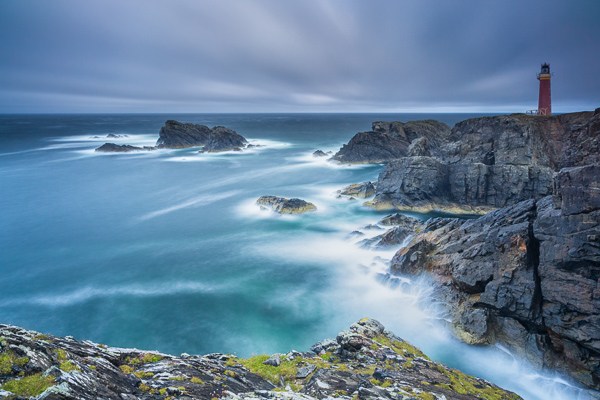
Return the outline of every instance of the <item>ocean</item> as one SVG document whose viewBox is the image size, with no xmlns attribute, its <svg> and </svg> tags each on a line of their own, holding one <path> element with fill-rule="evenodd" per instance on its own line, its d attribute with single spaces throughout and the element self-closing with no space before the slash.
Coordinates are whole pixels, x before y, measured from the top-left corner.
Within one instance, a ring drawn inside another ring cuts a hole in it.
<svg viewBox="0 0 600 400">
<path fill-rule="evenodd" d="M 362 206 L 360 202 L 338 197 L 336 191 L 349 184 L 376 179 L 382 165 L 342 166 L 311 156 L 316 149 L 335 152 L 357 132 L 369 130 L 373 120 L 436 119 L 450 124 L 479 115 L 439 114 L 273 114 L 95 115 L 2 115 L 0 123 L 0 321 L 56 335 L 67 335 L 120 347 L 136 347 L 174 354 L 233 353 L 243 357 L 255 354 L 308 350 L 313 343 L 336 334 L 364 316 L 375 318 L 399 336 L 420 347 L 431 358 L 489 380 L 528 399 L 588 399 L 588 395 L 560 376 L 537 370 L 499 346 L 473 347 L 460 343 L 448 332 L 442 307 L 433 300 L 427 279 L 404 279 L 391 283 L 381 278 L 397 248 L 383 251 L 364 248 L 350 232 L 360 230 L 370 237 L 382 232 L 364 228 L 387 215 Z M 167 119 L 233 128 L 258 147 L 242 152 L 200 154 L 196 148 L 120 154 L 95 154 L 94 149 L 106 142 L 154 146 L 160 128 Z M 261 194 L 303 198 L 317 205 L 317 212 L 296 216 L 282 216 L 258 208 L 254 203 Z M 121 136 L 115 139 L 105 137 L 110 134 Z"/>
</svg>

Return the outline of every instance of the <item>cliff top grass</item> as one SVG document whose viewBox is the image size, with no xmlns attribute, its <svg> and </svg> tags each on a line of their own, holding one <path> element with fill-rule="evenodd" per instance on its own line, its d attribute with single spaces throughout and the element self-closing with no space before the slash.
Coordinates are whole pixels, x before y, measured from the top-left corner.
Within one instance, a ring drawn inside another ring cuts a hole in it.
<svg viewBox="0 0 600 400">
<path fill-rule="evenodd" d="M 44 392 L 45 390 L 54 385 L 55 381 L 54 377 L 50 376 L 44 376 L 40 373 L 27 376 L 19 379 L 9 380 L 0 387 L 5 390 L 11 392 L 18 396 L 29 397 L 37 396 Z"/>
</svg>

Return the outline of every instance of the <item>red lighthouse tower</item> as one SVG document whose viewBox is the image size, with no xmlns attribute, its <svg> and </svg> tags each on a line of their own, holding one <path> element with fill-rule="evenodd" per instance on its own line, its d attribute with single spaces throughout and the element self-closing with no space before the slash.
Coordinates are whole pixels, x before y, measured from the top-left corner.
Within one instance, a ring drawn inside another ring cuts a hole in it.
<svg viewBox="0 0 600 400">
<path fill-rule="evenodd" d="M 537 77 L 540 83 L 539 88 L 539 97 L 537 115 L 551 115 L 551 90 L 550 79 L 551 81 L 550 67 L 548 63 L 541 64 L 541 70 Z"/>
</svg>

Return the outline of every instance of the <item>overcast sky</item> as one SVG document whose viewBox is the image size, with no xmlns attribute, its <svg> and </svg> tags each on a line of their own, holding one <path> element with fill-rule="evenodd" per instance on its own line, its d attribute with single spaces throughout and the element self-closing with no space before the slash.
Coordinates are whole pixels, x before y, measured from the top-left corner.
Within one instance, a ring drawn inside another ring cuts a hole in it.
<svg viewBox="0 0 600 400">
<path fill-rule="evenodd" d="M 551 63 L 553 104 L 555 112 L 600 108 L 600 0 L 529 1 L 525 0 L 414 0 L 410 1 L 290 0 L 164 0 L 38 0 L 0 0 L 0 113 L 25 112 L 278 112 L 450 112 L 459 111 L 520 112 L 537 107 L 538 82 L 535 76 L 544 60 Z"/>
</svg>

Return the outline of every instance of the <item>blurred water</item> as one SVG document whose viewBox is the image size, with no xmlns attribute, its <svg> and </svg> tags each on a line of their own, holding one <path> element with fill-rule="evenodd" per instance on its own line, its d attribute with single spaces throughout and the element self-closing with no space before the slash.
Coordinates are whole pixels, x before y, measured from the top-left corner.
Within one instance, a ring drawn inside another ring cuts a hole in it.
<svg viewBox="0 0 600 400">
<path fill-rule="evenodd" d="M 451 124 L 470 116 L 463 115 L 281 114 L 263 115 L 217 114 L 213 115 L 76 115 L 0 116 L 0 321 L 59 335 L 70 335 L 118 346 L 154 349 L 170 353 L 234 352 L 241 356 L 305 349 L 318 340 L 332 336 L 363 316 L 375 317 L 400 336 L 418 345 L 433 358 L 486 378 L 529 399 L 584 399 L 587 395 L 557 377 L 538 373 L 501 349 L 469 347 L 454 340 L 444 326 L 439 308 L 430 298 L 428 282 L 411 282 L 396 289 L 379 282 L 376 273 L 384 271 L 394 251 L 373 251 L 360 248 L 348 234 L 384 216 L 355 202 L 336 198 L 336 190 L 351 183 L 375 179 L 382 166 L 338 166 L 311 156 L 315 149 L 335 151 L 356 132 L 369 129 L 371 121 L 434 118 Z M 265 145 L 248 152 L 204 155 L 192 149 L 125 154 L 97 154 L 92 150 L 107 141 L 137 145 L 153 145 L 166 118 L 231 127 L 255 143 Z M 257 197 L 268 194 L 300 197 L 316 203 L 318 212 L 300 216 L 280 216 L 259 210 L 253 203 Z M 106 140 L 110 132 L 128 137 Z"/>
</svg>

